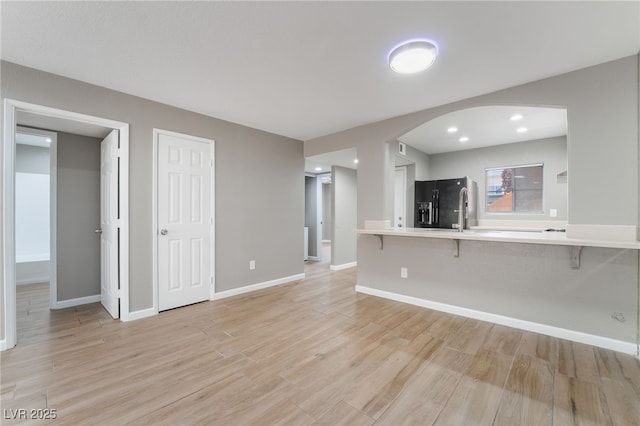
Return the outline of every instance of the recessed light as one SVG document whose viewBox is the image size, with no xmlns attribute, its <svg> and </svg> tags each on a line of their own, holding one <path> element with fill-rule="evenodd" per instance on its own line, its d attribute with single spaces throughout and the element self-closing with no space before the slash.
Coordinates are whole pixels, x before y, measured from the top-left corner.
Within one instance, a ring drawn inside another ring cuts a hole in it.
<svg viewBox="0 0 640 426">
<path fill-rule="evenodd" d="M 454 126 L 452 126 L 447 129 L 448 134 L 449 133 L 456 133 L 458 130 L 458 128 Z"/>
<path fill-rule="evenodd" d="M 469 138 L 465 136 L 464 136 L 460 138 L 459 141 L 464 143 L 465 142 L 469 141 Z"/>
<path fill-rule="evenodd" d="M 50 143 L 52 142 L 52 139 L 51 138 L 47 138 L 46 137 L 45 142 Z"/>
<path fill-rule="evenodd" d="M 437 48 L 435 44 L 426 40 L 412 40 L 404 43 L 394 48 L 389 55 L 389 65 L 392 70 L 401 74 L 409 74 L 424 71 L 434 63 L 437 56 Z"/>
<path fill-rule="evenodd" d="M 519 133 L 523 133 L 528 131 L 529 130 L 525 127 L 521 127 L 516 130 Z"/>
<path fill-rule="evenodd" d="M 358 165 L 359 161 L 358 159 L 354 159 L 353 161 L 356 165 L 357 163 Z"/>
<path fill-rule="evenodd" d="M 322 167 L 315 167 L 315 171 L 321 171 L 322 169 Z"/>
<path fill-rule="evenodd" d="M 523 119 L 523 115 L 519 114 L 515 114 L 510 117 L 511 122 L 512 121 L 518 121 L 522 119 Z"/>
</svg>

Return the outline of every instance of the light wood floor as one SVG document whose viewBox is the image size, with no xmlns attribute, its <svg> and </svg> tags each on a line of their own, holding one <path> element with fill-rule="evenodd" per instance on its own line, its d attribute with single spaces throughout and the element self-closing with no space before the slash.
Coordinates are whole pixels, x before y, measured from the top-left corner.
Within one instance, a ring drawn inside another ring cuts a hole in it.
<svg viewBox="0 0 640 426">
<path fill-rule="evenodd" d="M 223 300 L 198 304 L 129 323 L 111 320 L 98 303 L 49 313 L 43 292 L 35 287 L 19 291 L 19 346 L 1 354 L 2 411 L 47 407 L 56 410 L 57 422 L 65 424 L 197 424 L 232 425 L 258 424 L 395 425 L 403 424 L 496 425 L 640 424 L 640 364 L 635 357 L 355 293 L 355 270 L 330 272 L 324 262 L 309 265 L 305 280 Z M 5 418 L 3 424 L 15 423 Z"/>
</svg>

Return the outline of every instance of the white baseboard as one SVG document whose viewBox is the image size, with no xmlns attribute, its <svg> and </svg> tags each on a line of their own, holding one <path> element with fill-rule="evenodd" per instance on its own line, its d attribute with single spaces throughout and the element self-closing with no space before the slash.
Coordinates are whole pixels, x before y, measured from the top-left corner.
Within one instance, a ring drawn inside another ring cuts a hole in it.
<svg viewBox="0 0 640 426">
<path fill-rule="evenodd" d="M 6 338 L 1 340 L 0 341 L 0 351 L 4 351 L 8 349 L 7 344 Z"/>
<path fill-rule="evenodd" d="M 308 259 L 306 260 L 315 261 L 319 261 L 322 259 L 316 256 L 308 256 Z"/>
<path fill-rule="evenodd" d="M 259 290 L 295 281 L 301 280 L 305 278 L 305 273 L 294 275 L 273 280 L 255 284 L 229 290 L 214 293 L 214 294 L 211 300 L 217 300 L 234 296 Z"/>
<path fill-rule="evenodd" d="M 146 308 L 148 309 L 137 310 L 139 311 L 130 312 L 126 319 L 122 318 L 122 314 L 120 320 L 124 322 L 132 321 L 144 318 L 153 316 L 158 314 L 157 310 L 153 308 Z"/>
<path fill-rule="evenodd" d="M 334 271 L 338 271 L 351 268 L 357 266 L 357 262 L 352 262 L 348 263 L 339 265 L 330 265 L 330 270 Z"/>
<path fill-rule="evenodd" d="M 461 316 L 542 334 L 625 353 L 638 357 L 638 344 L 627 342 L 581 332 L 518 319 L 495 314 L 413 297 L 389 292 L 360 285 L 356 285 L 356 292 L 401 302 Z"/>
<path fill-rule="evenodd" d="M 78 298 L 60 301 L 54 302 L 52 308 L 53 309 L 62 309 L 91 303 L 100 302 L 101 300 L 101 295 L 100 294 Z"/>
</svg>

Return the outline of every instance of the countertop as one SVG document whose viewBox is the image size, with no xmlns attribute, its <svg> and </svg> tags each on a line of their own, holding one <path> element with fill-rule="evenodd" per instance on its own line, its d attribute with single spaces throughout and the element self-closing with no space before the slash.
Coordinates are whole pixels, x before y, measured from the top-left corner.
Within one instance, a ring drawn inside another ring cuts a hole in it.
<svg viewBox="0 0 640 426">
<path fill-rule="evenodd" d="M 548 231 L 541 231 L 533 232 L 477 229 L 465 230 L 461 232 L 455 230 L 426 228 L 383 228 L 378 229 L 356 229 L 357 234 L 369 235 L 404 237 L 434 238 L 439 239 L 485 241 L 536 244 L 612 248 L 640 250 L 640 241 L 625 241 L 567 238 L 566 232 Z"/>
</svg>

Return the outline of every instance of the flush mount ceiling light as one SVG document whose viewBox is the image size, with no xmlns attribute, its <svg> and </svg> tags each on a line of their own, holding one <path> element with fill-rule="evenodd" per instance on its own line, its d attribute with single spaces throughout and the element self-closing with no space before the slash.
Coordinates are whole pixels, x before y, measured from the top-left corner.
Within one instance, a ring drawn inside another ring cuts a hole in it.
<svg viewBox="0 0 640 426">
<path fill-rule="evenodd" d="M 437 49 L 436 45 L 429 41 L 423 40 L 414 40 L 403 43 L 392 50 L 389 56 L 389 65 L 392 70 L 401 74 L 409 74 L 424 71 L 434 63 L 437 56 Z"/>
<path fill-rule="evenodd" d="M 469 138 L 465 136 L 462 137 L 458 140 L 463 143 L 466 142 L 470 141 L 469 140 Z"/>
<path fill-rule="evenodd" d="M 450 127 L 447 130 L 448 133 L 456 133 L 458 130 L 458 128 L 454 126 Z"/>
<path fill-rule="evenodd" d="M 512 121 L 518 121 L 522 119 L 523 119 L 523 115 L 519 114 L 515 114 L 510 117 L 511 122 Z"/>
</svg>

